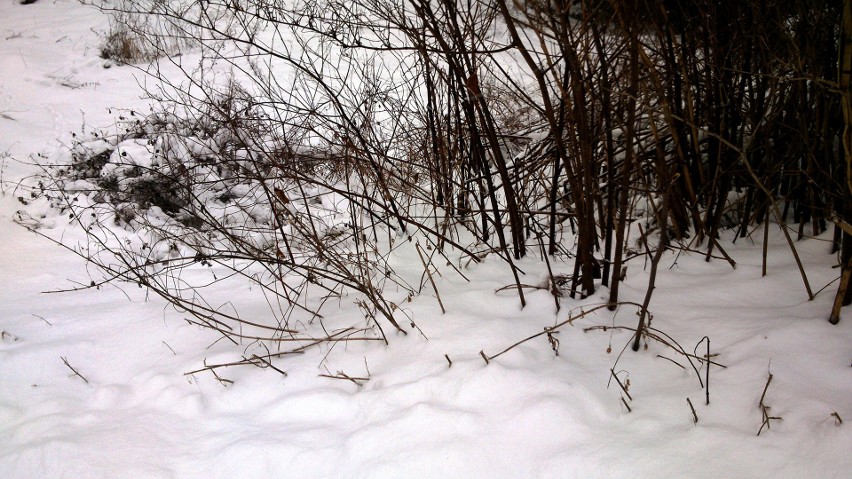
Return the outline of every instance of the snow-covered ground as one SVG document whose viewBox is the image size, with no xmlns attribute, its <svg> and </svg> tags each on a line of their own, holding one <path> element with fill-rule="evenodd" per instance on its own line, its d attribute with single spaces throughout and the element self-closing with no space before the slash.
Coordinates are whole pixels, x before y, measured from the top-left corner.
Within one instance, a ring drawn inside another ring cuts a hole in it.
<svg viewBox="0 0 852 479">
<path fill-rule="evenodd" d="M 275 365 L 287 373 L 244 366 L 219 370 L 224 384 L 208 373 L 184 373 L 240 355 L 240 351 L 184 321 L 182 315 L 134 287 L 105 287 L 73 293 L 43 294 L 90 281 L 82 260 L 11 221 L 26 193 L 14 184 L 38 170 L 28 163 L 40 153 L 49 157 L 76 134 L 115 122 L 109 108 L 145 108 L 135 71 L 126 67 L 105 68 L 97 50 L 108 21 L 98 12 L 70 0 L 42 0 L 28 6 L 5 0 L 0 5 L 0 145 L 3 179 L 0 212 L 0 478 L 152 478 L 427 477 L 840 478 L 852 476 L 852 315 L 848 310 L 837 327 L 826 322 L 836 282 L 808 301 L 798 271 L 776 226 L 770 233 L 768 276 L 761 279 L 761 244 L 723 238 L 723 244 L 738 263 L 735 271 L 725 261 L 704 262 L 701 254 L 666 255 L 651 306 L 654 326 L 691 353 L 706 334 L 717 366 L 710 369 L 709 406 L 698 378 L 683 356 L 657 342 L 640 352 L 622 351 L 632 336 L 628 331 L 594 326 L 635 326 L 635 310 L 597 311 L 559 329 L 557 356 L 544 335 L 525 343 L 486 364 L 479 352 L 492 356 L 520 340 L 605 301 L 606 290 L 581 302 L 566 299 L 559 314 L 546 290 L 530 293 L 525 310 L 510 292 L 494 292 L 512 281 L 505 266 L 492 261 L 466 269 L 469 284 L 449 267 L 435 280 L 447 313 L 443 315 L 428 288 L 406 308 L 425 335 L 391 336 L 388 347 L 379 342 L 343 343 L 286 358 Z M 837 278 L 825 236 L 796 243 L 812 284 L 818 289 Z M 631 261 L 621 299 L 641 302 L 648 282 L 642 258 Z M 417 279 L 423 272 L 415 249 L 399 249 L 393 266 Z M 529 273 L 522 282 L 534 285 L 544 280 L 542 265 L 530 260 L 519 265 Z M 49 219 L 70 243 L 82 236 L 57 215 Z M 774 421 L 757 436 L 763 422 L 761 397 Z M 340 372 L 363 379 L 353 382 L 319 376 Z M 354 305 L 341 301 L 340 315 L 359 315 Z M 628 389 L 629 397 L 611 378 L 611 367 Z M 221 293 L 221 303 L 240 291 Z"/>
</svg>

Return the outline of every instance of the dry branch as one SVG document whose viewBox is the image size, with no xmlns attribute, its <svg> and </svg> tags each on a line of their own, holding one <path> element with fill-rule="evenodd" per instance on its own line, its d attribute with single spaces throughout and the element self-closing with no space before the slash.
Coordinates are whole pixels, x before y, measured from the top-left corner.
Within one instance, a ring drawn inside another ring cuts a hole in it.
<svg viewBox="0 0 852 479">
<path fill-rule="evenodd" d="M 692 413 L 694 425 L 698 423 L 698 417 L 695 409 L 690 399 L 690 398 L 687 397 L 687 401 L 689 406 Z"/>
<path fill-rule="evenodd" d="M 363 382 L 369 381 L 370 377 L 354 377 L 348 375 L 342 371 L 337 371 L 337 374 L 319 374 L 318 376 L 320 377 L 332 379 L 348 380 L 349 381 L 360 387 L 363 386 Z"/>
<path fill-rule="evenodd" d="M 554 325 L 555 326 L 545 327 L 543 331 L 532 335 L 519 341 L 490 357 L 481 352 L 480 353 L 486 361 L 495 359 L 516 347 L 526 342 L 544 335 L 550 335 L 558 329 L 566 325 L 572 324 L 575 321 L 582 318 L 591 313 L 604 308 L 608 308 L 610 304 L 604 304 L 595 306 L 588 310 L 581 309 L 580 314 L 574 316 L 572 311 L 567 319 Z M 618 305 L 631 305 L 641 309 L 641 304 L 630 302 L 619 302 Z"/>
<path fill-rule="evenodd" d="M 63 362 L 74 374 L 76 376 L 82 379 L 86 384 L 90 384 L 88 380 L 78 372 L 75 368 L 71 366 L 65 357 L 61 357 L 61 358 Z"/>
<path fill-rule="evenodd" d="M 624 385 L 620 380 L 617 375 L 611 367 L 610 372 L 611 370 L 611 375 L 615 380 L 621 389 L 628 398 L 632 401 L 633 399 Z"/>
<path fill-rule="evenodd" d="M 422 253 L 419 243 L 416 243 L 415 246 L 419 257 L 435 294 L 443 315 L 447 312 L 441 299 L 440 294 L 434 280 L 429 266 L 431 265 L 431 257 L 429 264 L 427 264 Z"/>
<path fill-rule="evenodd" d="M 775 420 L 782 420 L 782 417 L 772 416 L 769 413 L 770 407 L 765 404 L 764 400 L 770 384 L 773 378 L 773 374 L 769 373 L 767 380 L 760 398 L 759 405 L 762 417 L 762 422 L 760 428 L 757 433 L 758 437 L 765 427 L 767 430 L 771 429 L 770 421 Z"/>
<path fill-rule="evenodd" d="M 836 425 L 839 426 L 843 424 L 843 421 L 839 414 L 836 412 L 832 412 L 834 413 L 831 413 L 830 417 L 833 417 L 835 420 Z"/>
</svg>

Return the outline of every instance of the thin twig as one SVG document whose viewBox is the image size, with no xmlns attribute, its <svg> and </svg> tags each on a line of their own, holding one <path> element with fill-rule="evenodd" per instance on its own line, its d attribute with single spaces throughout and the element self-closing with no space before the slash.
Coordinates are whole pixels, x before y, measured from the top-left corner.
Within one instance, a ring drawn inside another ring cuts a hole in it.
<svg viewBox="0 0 852 479">
<path fill-rule="evenodd" d="M 671 344 L 663 340 L 660 336 L 652 333 L 666 334 L 657 329 L 650 327 L 646 329 L 646 336 L 659 342 L 664 345 L 673 349 L 682 355 L 690 359 L 696 359 L 703 362 L 705 358 L 685 352 L 682 348 L 678 349 Z M 606 331 L 610 329 L 617 329 L 631 331 L 635 332 L 635 328 L 627 326 L 602 326 L 595 326 L 584 328 L 584 332 L 595 330 L 601 330 Z M 723 368 L 727 368 L 726 365 L 713 361 L 708 361 L 716 366 Z M 703 389 L 703 380 L 699 375 L 699 381 L 700 379 Z"/>
<path fill-rule="evenodd" d="M 81 378 L 86 384 L 90 384 L 90 382 L 83 376 L 73 367 L 71 366 L 65 357 L 61 357 L 61 358 L 63 362 L 74 374 L 75 375 Z"/>
<path fill-rule="evenodd" d="M 757 434 L 758 437 L 764 428 L 765 426 L 767 430 L 771 429 L 770 420 L 782 420 L 782 417 L 770 416 L 769 413 L 769 409 L 771 408 L 764 403 L 765 397 L 769 386 L 773 378 L 773 374 L 769 373 L 766 384 L 765 385 L 759 402 L 759 406 L 761 410 L 762 416 L 762 423 L 760 428 Z"/>
<path fill-rule="evenodd" d="M 218 375 L 215 370 L 211 369 L 211 372 L 214 376 L 224 387 L 229 387 L 227 386 L 231 385 L 235 382 L 229 379 L 223 378 Z"/>
<path fill-rule="evenodd" d="M 707 342 L 706 356 L 707 360 L 705 375 L 706 375 L 705 383 L 705 387 L 706 405 L 710 405 L 709 394 L 709 375 L 711 366 L 710 359 L 710 339 L 708 336 L 704 336 Z"/>
<path fill-rule="evenodd" d="M 709 381 L 710 359 L 710 339 L 708 336 L 704 336 L 696 345 L 693 351 L 696 357 L 698 356 L 697 349 L 702 343 L 706 341 L 706 352 L 705 357 L 707 362 L 706 366 L 705 375 L 705 382 L 704 384 L 706 401 L 706 405 L 709 405 Z M 703 360 L 700 357 L 699 360 Z"/>
<path fill-rule="evenodd" d="M 431 285 L 436 295 L 436 296 L 443 315 L 446 311 L 441 299 L 439 292 L 435 283 L 430 269 L 425 260 L 420 247 L 419 242 L 415 246 L 419 257 L 427 275 Z"/>
<path fill-rule="evenodd" d="M 256 359 L 260 361 L 266 365 L 266 367 L 268 367 L 278 372 L 284 376 L 288 376 L 288 374 L 284 371 L 276 367 L 270 362 L 266 359 L 262 357 L 255 355 L 253 355 L 251 359 Z"/>
<path fill-rule="evenodd" d="M 723 256 L 724 258 L 730 265 L 734 269 L 736 269 L 736 261 L 731 258 L 723 248 L 719 242 L 715 237 L 711 236 L 710 239 Z M 708 261 L 710 257 L 708 249 L 708 254 L 707 259 L 708 257 Z"/>
<path fill-rule="evenodd" d="M 366 338 L 338 338 L 345 333 L 354 334 L 364 330 L 356 330 L 352 328 L 348 328 L 335 333 L 325 338 L 302 338 L 312 342 L 291 350 L 283 351 L 257 356 L 258 359 L 279 357 L 294 354 L 302 354 L 306 350 L 314 346 L 325 343 L 336 343 L 342 341 L 353 340 L 357 339 L 366 340 Z M 185 373 L 183 375 L 189 375 L 200 372 L 226 367 L 250 365 L 257 365 L 250 359 L 243 359 L 243 360 L 212 365 L 207 365 L 205 361 L 205 367 Z"/>
<path fill-rule="evenodd" d="M 843 424 L 843 421 L 839 414 L 836 411 L 830 414 L 831 417 L 835 418 L 836 425 L 838 426 Z"/>
<path fill-rule="evenodd" d="M 611 369 L 611 372 L 612 376 L 623 391 L 631 401 L 633 400 L 627 389 L 621 382 L 620 380 L 614 371 L 614 369 Z"/>
<path fill-rule="evenodd" d="M 694 424 L 698 424 L 698 419 L 696 411 L 690 399 L 690 398 L 687 397 L 687 401 L 691 410 L 693 416 L 693 420 Z"/>
<path fill-rule="evenodd" d="M 532 335 L 517 342 L 506 348 L 500 352 L 490 357 L 490 359 L 494 359 L 509 351 L 523 343 L 544 335 L 551 334 L 560 327 L 570 324 L 579 319 L 593 312 L 603 308 L 609 308 L 609 303 L 596 306 L 588 310 L 581 309 L 581 313 L 577 315 L 569 314 L 569 318 L 551 327 L 545 327 L 543 331 Z M 618 305 L 631 305 L 641 307 L 638 303 L 628 302 L 619 302 Z"/>
<path fill-rule="evenodd" d="M 761 396 L 760 399 L 759 404 L 760 406 L 764 406 L 764 400 L 769 386 L 773 378 L 773 376 L 770 372 Z"/>
<path fill-rule="evenodd" d="M 357 381 L 369 381 L 370 378 L 358 377 L 353 377 L 346 374 L 342 371 L 338 371 L 335 375 L 329 374 L 320 374 L 319 377 L 327 378 L 332 379 L 339 379 L 346 380 L 350 381 L 360 387 L 364 385 Z"/>
<path fill-rule="evenodd" d="M 672 359 L 662 355 L 658 354 L 657 357 L 660 358 L 667 360 L 671 362 L 682 369 L 686 369 L 684 366 Z"/>
<path fill-rule="evenodd" d="M 170 346 L 164 341 L 161 342 L 175 355 L 177 355 L 177 354 L 174 349 Z"/>
<path fill-rule="evenodd" d="M 245 359 L 228 363 L 223 363 L 211 365 L 208 365 L 204 362 L 205 367 L 184 373 L 184 375 L 191 375 L 196 373 L 234 366 L 243 366 L 253 364 L 250 360 Z M 293 351 L 288 351 L 273 353 L 265 357 L 278 357 L 291 354 L 301 354 L 305 352 L 302 350 L 291 350 Z"/>
</svg>

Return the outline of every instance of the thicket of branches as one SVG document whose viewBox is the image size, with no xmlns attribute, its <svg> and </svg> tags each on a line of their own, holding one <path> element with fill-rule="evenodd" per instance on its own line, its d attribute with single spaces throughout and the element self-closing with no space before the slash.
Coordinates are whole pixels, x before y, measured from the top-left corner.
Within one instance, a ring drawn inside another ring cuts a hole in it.
<svg viewBox="0 0 852 479">
<path fill-rule="evenodd" d="M 106 142 L 77 144 L 70 166 L 52 171 L 62 194 L 50 193 L 87 227 L 92 242 L 80 253 L 106 270 L 109 279 L 137 281 L 235 342 L 245 338 L 281 341 L 305 337 L 295 324 L 322 317 L 322 307 L 346 295 L 356 295 L 367 322 L 314 339 L 386 339 L 384 329 L 410 330 L 398 305 L 419 290 L 396 275 L 388 260 L 399 241 L 422 241 L 428 260 L 444 255 L 450 265 L 499 255 L 515 277 L 520 304 L 526 303 L 516 261 L 527 255 L 573 257 L 573 275 L 551 278 L 553 295 L 587 296 L 594 293 L 598 277 L 615 308 L 626 260 L 641 254 L 652 257 L 651 279 L 635 341 L 638 348 L 658 262 L 665 249 L 684 248 L 735 265 L 719 238 L 724 229 L 744 236 L 766 235 L 767 228 L 781 227 L 795 256 L 795 237 L 820 234 L 834 224 L 834 245 L 845 273 L 832 321 L 852 298 L 846 288 L 852 257 L 849 145 L 843 107 L 849 100 L 848 79 L 842 73 L 850 48 L 842 39 L 843 2 L 822 0 L 729 2 L 702 1 L 396 0 L 193 1 L 129 0 L 102 10 L 147 21 L 127 22 L 129 31 L 167 23 L 169 35 L 191 38 L 197 49 L 159 59 L 161 68 L 148 70 L 161 82 L 148 92 L 161 101 L 162 112 L 128 115 Z M 192 275 L 198 264 L 217 264 L 258 284 L 274 313 L 274 321 L 249 321 L 199 299 L 206 284 Z M 122 161 L 123 149 L 147 143 L 150 162 Z M 142 30 L 147 52 L 164 44 Z M 70 200 L 69 192 L 93 192 L 87 201 Z M 136 233 L 132 241 L 116 231 L 115 222 Z M 201 55 L 200 67 L 188 69 L 189 59 Z M 183 78 L 158 73 L 181 69 Z M 814 295 L 801 267 L 806 294 Z"/>
</svg>

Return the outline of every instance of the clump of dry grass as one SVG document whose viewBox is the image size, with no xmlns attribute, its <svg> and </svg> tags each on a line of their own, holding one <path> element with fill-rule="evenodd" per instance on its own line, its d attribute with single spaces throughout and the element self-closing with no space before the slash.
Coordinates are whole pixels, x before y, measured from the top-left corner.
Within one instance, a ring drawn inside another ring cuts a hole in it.
<svg viewBox="0 0 852 479">
<path fill-rule="evenodd" d="M 156 16 L 157 6 L 144 0 L 131 2 L 134 8 L 119 7 L 115 8 L 102 7 L 101 11 L 109 16 L 110 27 L 104 38 L 100 54 L 102 58 L 128 64 L 151 62 L 159 58 L 180 55 L 193 47 L 195 43 L 192 30 L 185 23 L 172 19 L 165 20 Z"/>
</svg>

